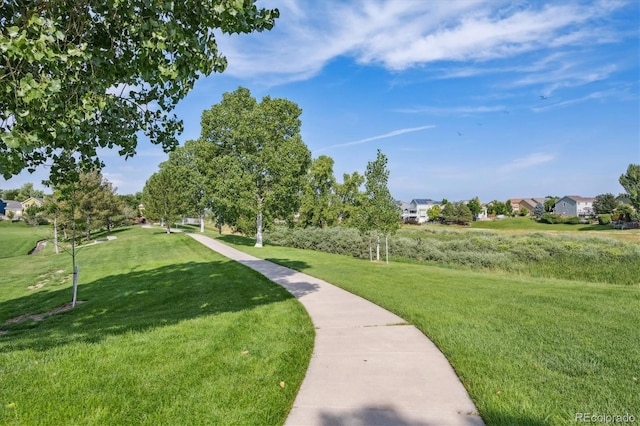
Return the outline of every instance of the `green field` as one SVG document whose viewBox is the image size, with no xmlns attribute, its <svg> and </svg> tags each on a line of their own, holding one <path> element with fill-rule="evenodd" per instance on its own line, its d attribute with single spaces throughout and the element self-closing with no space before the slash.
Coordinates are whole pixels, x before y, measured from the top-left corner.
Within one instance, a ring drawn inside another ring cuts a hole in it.
<svg viewBox="0 0 640 426">
<path fill-rule="evenodd" d="M 116 240 L 82 248 L 77 252 L 80 268 L 79 303 L 73 310 L 48 316 L 41 320 L 28 319 L 21 322 L 12 322 L 16 317 L 47 312 L 71 300 L 70 255 L 54 255 L 50 247 L 34 257 L 21 254 L 0 259 L 0 269 L 4 272 L 0 295 L 0 424 L 83 424 L 87 425 L 158 424 L 283 424 L 305 373 L 313 347 L 314 329 L 307 314 L 298 302 L 283 289 L 254 272 L 212 252 L 186 236 L 178 234 L 167 235 L 161 230 L 132 228 L 115 231 Z M 0 237 L 5 241 L 5 228 L 0 228 Z"/>
<path fill-rule="evenodd" d="M 34 248 L 39 240 L 47 238 L 49 233 L 47 228 L 32 227 L 23 222 L 14 222 L 6 220 L 0 220 L 0 258 L 12 257 L 18 255 L 26 255 Z"/>
<path fill-rule="evenodd" d="M 477 272 L 465 269 L 393 262 L 389 265 L 314 251 L 270 246 L 258 249 L 252 247 L 252 241 L 238 236 L 223 236 L 223 240 L 245 251 L 326 280 L 385 307 L 418 327 L 442 350 L 454 367 L 488 425 L 554 425 L 573 424 L 577 413 L 628 413 L 640 418 L 640 297 L 640 286 L 581 282 L 496 273 Z"/>
</svg>

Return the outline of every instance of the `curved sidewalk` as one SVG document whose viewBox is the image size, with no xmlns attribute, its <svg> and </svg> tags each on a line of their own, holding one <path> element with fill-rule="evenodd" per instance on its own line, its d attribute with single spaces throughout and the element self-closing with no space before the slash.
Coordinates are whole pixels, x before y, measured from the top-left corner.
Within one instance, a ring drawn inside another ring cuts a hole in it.
<svg viewBox="0 0 640 426">
<path fill-rule="evenodd" d="M 366 300 L 321 280 L 288 268 L 246 254 L 209 237 L 197 234 L 187 234 L 191 237 L 217 252 L 257 271 L 285 288 L 297 298 L 307 310 L 316 328 L 315 346 L 309 367 L 286 423 L 290 426 L 369 425 L 387 426 L 394 425 L 454 425 L 467 426 L 484 424 L 473 403 L 447 360 L 431 341 L 413 326 L 408 324 L 401 318 Z"/>
</svg>

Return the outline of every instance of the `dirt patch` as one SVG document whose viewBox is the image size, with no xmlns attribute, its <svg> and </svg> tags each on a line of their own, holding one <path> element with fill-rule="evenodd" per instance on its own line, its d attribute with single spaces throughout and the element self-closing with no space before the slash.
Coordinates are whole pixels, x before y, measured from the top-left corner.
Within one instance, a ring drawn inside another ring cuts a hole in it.
<svg viewBox="0 0 640 426">
<path fill-rule="evenodd" d="M 28 286 L 27 289 L 32 290 L 37 290 L 43 287 L 49 283 L 49 282 L 59 280 L 59 284 L 63 284 L 69 280 L 72 279 L 73 275 L 69 274 L 65 276 L 60 277 L 60 274 L 64 273 L 64 270 L 57 270 L 55 272 L 38 276 L 37 278 L 41 280 L 36 283 L 36 284 Z"/>
<path fill-rule="evenodd" d="M 20 323 L 29 320 L 40 321 L 49 316 L 61 313 L 66 312 L 72 309 L 72 303 L 70 302 L 66 304 L 53 309 L 47 312 L 36 314 L 27 314 L 12 318 L 6 321 L 5 320 L 5 324 L 11 324 Z M 80 304 L 84 301 L 77 301 L 76 304 Z"/>
</svg>

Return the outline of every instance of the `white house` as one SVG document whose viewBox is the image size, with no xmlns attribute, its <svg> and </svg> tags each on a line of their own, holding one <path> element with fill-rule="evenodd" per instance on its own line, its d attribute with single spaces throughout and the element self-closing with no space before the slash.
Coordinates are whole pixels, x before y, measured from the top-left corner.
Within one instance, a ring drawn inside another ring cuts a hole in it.
<svg viewBox="0 0 640 426">
<path fill-rule="evenodd" d="M 594 198 L 590 197 L 572 196 L 564 196 L 555 203 L 554 212 L 559 215 L 570 216 L 590 216 L 594 214 L 593 207 Z"/>
<path fill-rule="evenodd" d="M 412 222 L 422 224 L 428 221 L 429 219 L 427 212 L 428 210 L 436 205 L 440 205 L 441 203 L 437 201 L 430 199 L 413 199 L 409 204 L 408 212 L 406 213 L 405 220 L 407 222 Z"/>
</svg>

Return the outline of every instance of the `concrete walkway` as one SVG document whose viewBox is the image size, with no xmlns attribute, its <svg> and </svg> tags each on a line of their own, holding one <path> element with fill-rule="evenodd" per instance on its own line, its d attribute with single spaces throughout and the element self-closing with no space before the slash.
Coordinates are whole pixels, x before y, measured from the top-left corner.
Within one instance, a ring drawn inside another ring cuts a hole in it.
<svg viewBox="0 0 640 426">
<path fill-rule="evenodd" d="M 435 345 L 413 326 L 408 324 L 401 318 L 366 300 L 321 280 L 288 268 L 246 254 L 203 235 L 188 235 L 215 251 L 255 270 L 284 287 L 300 301 L 308 312 L 316 328 L 315 346 L 309 367 L 286 423 L 289 426 L 340 425 L 384 426 L 399 425 L 484 425 L 477 410 L 449 363 Z"/>
</svg>

